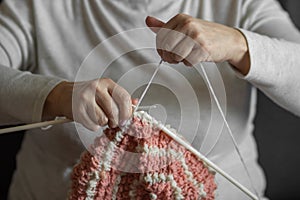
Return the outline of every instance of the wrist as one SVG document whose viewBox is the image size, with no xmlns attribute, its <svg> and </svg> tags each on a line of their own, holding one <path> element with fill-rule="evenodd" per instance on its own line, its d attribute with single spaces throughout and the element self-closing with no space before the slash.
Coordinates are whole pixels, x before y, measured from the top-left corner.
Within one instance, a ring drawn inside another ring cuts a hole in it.
<svg viewBox="0 0 300 200">
<path fill-rule="evenodd" d="M 234 31 L 234 38 L 233 42 L 234 46 L 234 50 L 232 54 L 231 52 L 231 58 L 228 60 L 231 65 L 238 70 L 241 74 L 246 75 L 247 75 L 250 69 L 250 58 L 247 41 L 244 35 L 237 29 L 233 29 Z"/>
<path fill-rule="evenodd" d="M 66 98 L 65 96 L 68 95 L 69 88 L 71 88 L 71 90 L 72 92 L 72 87 L 70 87 L 70 86 L 71 83 L 64 81 L 63 81 L 53 88 L 51 92 L 48 95 L 45 101 L 43 110 L 42 119 L 44 120 L 48 120 L 53 119 L 58 116 L 65 116 L 64 111 L 64 102 Z"/>
</svg>

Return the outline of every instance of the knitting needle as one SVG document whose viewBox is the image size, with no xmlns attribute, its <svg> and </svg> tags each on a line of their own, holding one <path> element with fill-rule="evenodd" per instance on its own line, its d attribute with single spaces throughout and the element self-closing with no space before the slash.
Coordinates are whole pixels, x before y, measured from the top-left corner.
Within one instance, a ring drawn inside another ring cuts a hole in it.
<svg viewBox="0 0 300 200">
<path fill-rule="evenodd" d="M 61 119 L 56 119 L 54 120 L 41 122 L 29 124 L 12 127 L 8 128 L 0 129 L 0 135 L 2 134 L 14 132 L 27 130 L 36 128 L 40 128 L 54 125 L 61 124 L 65 123 L 72 122 L 72 120 L 64 118 L 59 118 Z M 155 108 L 156 106 L 157 105 L 152 105 L 150 106 L 141 106 L 137 109 L 142 110 L 146 110 L 151 108 Z M 134 105 L 131 106 L 134 108 L 136 108 L 136 106 Z"/>
<path fill-rule="evenodd" d="M 24 125 L 13 127 L 8 128 L 0 129 L 0 134 L 15 132 L 20 131 L 32 129 L 37 128 L 39 128 L 52 125 L 60 124 L 65 123 L 73 121 L 65 118 L 62 119 L 58 119 L 49 121 L 40 122 L 31 124 Z"/>
<path fill-rule="evenodd" d="M 250 185 L 253 190 L 255 193 L 258 199 L 259 200 L 260 200 L 260 198 L 258 192 L 254 186 L 250 173 L 246 164 L 244 160 L 240 150 L 238 146 L 238 144 L 233 135 L 233 133 L 231 129 L 223 111 L 220 105 L 220 103 L 217 97 L 209 79 L 205 70 L 201 62 L 200 65 L 200 66 L 204 76 L 204 78 L 206 81 L 208 85 L 208 88 L 212 95 L 214 100 L 226 126 L 230 137 L 233 143 L 235 149 L 239 157 L 244 169 L 250 181 Z"/>
<path fill-rule="evenodd" d="M 161 59 L 157 66 L 156 67 L 156 68 L 149 81 L 139 100 L 134 110 L 134 112 L 137 111 L 141 103 L 152 83 L 154 78 L 159 70 L 159 69 L 163 62 L 163 60 Z"/>
<path fill-rule="evenodd" d="M 195 155 L 205 163 L 211 168 L 221 175 L 238 188 L 253 200 L 258 200 L 258 197 L 255 195 L 245 187 L 233 178 L 220 168 L 208 159 L 198 151 L 189 144 L 182 139 L 181 138 L 166 127 L 160 123 L 159 128 L 168 135 L 174 140 L 181 145 L 187 149 Z"/>
</svg>

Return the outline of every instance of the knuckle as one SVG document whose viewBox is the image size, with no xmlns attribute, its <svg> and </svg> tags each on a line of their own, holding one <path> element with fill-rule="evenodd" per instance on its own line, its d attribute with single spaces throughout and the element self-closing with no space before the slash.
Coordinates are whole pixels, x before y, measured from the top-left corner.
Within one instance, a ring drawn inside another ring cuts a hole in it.
<svg viewBox="0 0 300 200">
<path fill-rule="evenodd" d="M 193 32 L 188 36 L 193 40 L 195 40 L 201 37 L 199 36 L 201 35 L 200 32 L 195 32 L 197 31 Z"/>
<path fill-rule="evenodd" d="M 89 94 L 88 92 L 89 95 L 87 95 L 90 99 L 92 94 L 93 98 L 95 95 L 99 90 L 99 86 L 100 86 L 98 82 L 94 81 L 90 83 L 88 87 Z"/>
<path fill-rule="evenodd" d="M 188 18 L 186 18 L 183 22 L 183 28 L 186 29 L 191 29 L 195 27 L 196 25 L 196 23 L 194 19 L 190 17 Z"/>
<path fill-rule="evenodd" d="M 112 80 L 111 79 L 107 77 L 103 77 L 105 78 L 101 78 L 100 81 L 108 82 Z"/>
<path fill-rule="evenodd" d="M 96 89 L 97 88 L 99 83 L 98 80 L 94 80 L 90 82 L 89 87 L 93 89 Z"/>
<path fill-rule="evenodd" d="M 175 18 L 176 19 L 182 19 L 187 17 L 189 15 L 187 15 L 183 13 L 180 13 L 176 15 Z"/>
<path fill-rule="evenodd" d="M 88 102 L 89 100 L 89 96 L 88 98 L 89 95 L 84 92 L 80 93 L 78 95 L 81 105 L 83 102 Z"/>
<path fill-rule="evenodd" d="M 90 125 L 90 130 L 94 132 L 98 130 L 99 127 L 96 125 L 92 125 L 91 127 Z"/>
<path fill-rule="evenodd" d="M 108 84 L 113 84 L 114 83 L 112 79 L 105 77 L 106 78 L 102 78 L 98 81 L 102 84 L 108 85 L 106 84 L 110 85 Z"/>
</svg>

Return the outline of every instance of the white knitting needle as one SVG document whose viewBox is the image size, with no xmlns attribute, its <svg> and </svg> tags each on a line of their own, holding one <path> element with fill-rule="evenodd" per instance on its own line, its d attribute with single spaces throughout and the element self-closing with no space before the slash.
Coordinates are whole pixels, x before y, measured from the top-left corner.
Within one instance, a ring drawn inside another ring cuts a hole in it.
<svg viewBox="0 0 300 200">
<path fill-rule="evenodd" d="M 160 126 L 159 124 L 159 128 L 173 139 L 178 143 L 187 149 L 195 155 L 205 163 L 211 168 L 221 175 L 238 188 L 253 200 L 258 200 L 258 197 L 255 195 L 245 187 L 233 178 L 220 168 L 208 159 L 198 151 L 189 144 L 182 139 L 177 135 L 168 129 L 168 128 L 161 124 Z"/>
<path fill-rule="evenodd" d="M 209 91 L 211 92 L 214 100 L 226 126 L 230 137 L 233 143 L 235 149 L 238 155 L 248 177 L 252 188 L 254 191 L 258 199 L 259 200 L 260 200 L 260 198 L 258 192 L 254 186 L 250 173 L 246 164 L 244 160 L 240 150 L 238 146 L 238 144 L 234 137 L 233 133 L 231 129 L 223 111 L 221 107 L 218 99 L 213 88 L 205 70 L 201 62 L 200 65 L 200 66 L 204 76 L 204 78 L 207 82 Z"/>
<path fill-rule="evenodd" d="M 41 122 L 29 124 L 12 127 L 8 128 L 0 129 L 0 135 L 2 134 L 14 132 L 27 130 L 36 128 L 40 128 L 54 125 L 61 124 L 65 123 L 72 122 L 72 120 L 64 118 L 59 118 L 61 119 L 56 119 L 54 120 Z M 150 108 L 155 108 L 156 106 L 157 105 L 153 105 L 151 106 L 141 106 L 137 109 L 142 110 L 146 110 Z M 136 106 L 134 105 L 131 106 L 134 108 L 136 108 Z"/>
<path fill-rule="evenodd" d="M 65 118 L 62 119 L 58 119 L 49 121 L 40 122 L 31 124 L 24 125 L 13 127 L 8 128 L 0 129 L 0 134 L 15 132 L 20 131 L 27 130 L 31 129 L 44 127 L 53 125 L 65 123 L 73 121 Z"/>
<path fill-rule="evenodd" d="M 159 70 L 161 65 L 162 65 L 163 61 L 162 59 L 161 59 L 157 66 L 156 67 L 156 68 L 149 81 L 145 89 L 140 97 L 138 102 L 136 106 L 135 107 L 134 112 L 138 110 L 141 103 L 152 83 L 154 78 Z"/>
</svg>

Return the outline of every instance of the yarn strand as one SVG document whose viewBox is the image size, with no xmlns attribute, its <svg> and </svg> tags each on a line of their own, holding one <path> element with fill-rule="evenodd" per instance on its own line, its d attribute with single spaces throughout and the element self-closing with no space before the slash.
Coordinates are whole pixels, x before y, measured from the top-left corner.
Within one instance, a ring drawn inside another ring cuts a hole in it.
<svg viewBox="0 0 300 200">
<path fill-rule="evenodd" d="M 232 141 L 235 149 L 237 153 L 245 171 L 250 182 L 251 187 L 253 191 L 254 191 L 256 195 L 258 200 L 260 200 L 260 196 L 259 196 L 258 192 L 254 186 L 254 184 L 247 166 L 244 160 L 240 150 L 238 146 L 237 142 L 234 137 L 231 129 L 223 111 L 221 107 L 218 99 L 215 93 L 210 81 L 204 68 L 201 62 L 200 65 L 202 71 L 204 75 L 205 80 L 207 81 L 208 87 L 210 91 L 211 92 L 218 109 L 222 117 L 229 134 Z"/>
</svg>

